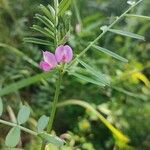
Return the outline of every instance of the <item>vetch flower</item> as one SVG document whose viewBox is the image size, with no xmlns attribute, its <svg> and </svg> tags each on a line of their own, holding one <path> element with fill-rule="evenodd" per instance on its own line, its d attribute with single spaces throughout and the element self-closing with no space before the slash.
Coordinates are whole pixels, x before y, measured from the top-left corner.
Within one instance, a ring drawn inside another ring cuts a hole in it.
<svg viewBox="0 0 150 150">
<path fill-rule="evenodd" d="M 72 48 L 68 45 L 61 45 L 57 47 L 55 52 L 55 56 L 57 60 L 57 62 L 60 62 L 58 63 L 63 62 L 67 63 L 71 61 L 73 57 L 73 53 Z"/>
<path fill-rule="evenodd" d="M 57 66 L 57 63 L 56 58 L 54 54 L 47 51 L 44 52 L 43 50 L 43 61 L 40 62 L 39 66 L 42 70 L 47 71 L 49 71 Z"/>
</svg>

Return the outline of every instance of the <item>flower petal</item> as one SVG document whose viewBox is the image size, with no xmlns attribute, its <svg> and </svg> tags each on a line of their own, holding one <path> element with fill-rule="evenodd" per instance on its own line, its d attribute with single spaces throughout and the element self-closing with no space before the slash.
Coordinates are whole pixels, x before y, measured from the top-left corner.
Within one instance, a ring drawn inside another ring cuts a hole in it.
<svg viewBox="0 0 150 150">
<path fill-rule="evenodd" d="M 51 70 L 52 68 L 47 62 L 43 61 L 41 61 L 39 65 L 39 66 L 42 70 L 47 71 Z"/>
<path fill-rule="evenodd" d="M 70 62 L 71 61 L 73 57 L 73 53 L 72 49 L 69 45 L 65 45 L 64 48 L 64 49 L 66 56 L 66 62 Z"/>
<path fill-rule="evenodd" d="M 46 51 L 44 52 L 43 53 L 43 57 L 44 61 L 48 63 L 51 67 L 52 68 L 56 67 L 57 66 L 57 62 L 56 58 L 54 54 L 47 51 Z"/>
<path fill-rule="evenodd" d="M 65 46 L 61 45 L 57 47 L 55 51 L 55 56 L 58 62 L 61 62 L 62 61 L 63 53 L 63 47 Z"/>
<path fill-rule="evenodd" d="M 58 62 L 70 62 L 71 61 L 73 57 L 73 53 L 71 47 L 67 45 L 63 46 L 64 45 L 60 45 L 60 46 L 56 48 L 55 55 Z"/>
</svg>

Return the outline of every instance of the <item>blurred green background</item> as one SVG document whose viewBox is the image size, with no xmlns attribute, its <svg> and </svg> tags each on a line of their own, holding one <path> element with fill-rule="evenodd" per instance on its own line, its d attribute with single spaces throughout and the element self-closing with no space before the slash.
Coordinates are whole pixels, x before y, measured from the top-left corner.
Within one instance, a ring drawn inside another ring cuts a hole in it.
<svg viewBox="0 0 150 150">
<path fill-rule="evenodd" d="M 103 73 L 107 74 L 111 82 L 111 86 L 103 88 L 97 86 L 83 81 L 71 76 L 65 75 L 61 89 L 60 101 L 71 99 L 76 99 L 85 101 L 97 109 L 111 123 L 129 137 L 130 141 L 129 146 L 124 146 L 122 149 L 150 150 L 150 21 L 132 17 L 125 17 L 115 28 L 132 32 L 145 36 L 146 41 L 141 41 L 109 33 L 102 38 L 98 44 L 111 50 L 128 59 L 129 63 L 123 63 L 102 53 L 90 49 L 83 58 L 89 64 Z M 29 56 L 33 60 L 38 63 L 41 59 L 41 50 L 51 50 L 51 47 L 24 43 L 23 38 L 27 36 L 36 35 L 30 28 L 35 21 L 34 14 L 38 12 L 38 8 L 39 4 L 46 5 L 53 2 L 49 0 L 0 0 L 0 85 L 2 87 L 14 82 L 42 72 L 41 70 L 26 61 L 25 55 Z M 112 150 L 121 149 L 116 146 L 112 135 L 108 129 L 101 123 L 95 115 L 80 107 L 76 106 L 69 106 L 65 107 L 60 107 L 57 112 L 54 128 L 57 135 L 67 133 L 72 136 L 64 150 Z M 106 24 L 110 24 L 114 18 L 119 15 L 128 8 L 127 0 L 76 0 L 76 5 L 72 3 L 70 11 L 72 15 L 71 24 L 71 35 L 69 39 L 69 43 L 72 47 L 75 53 L 79 53 L 86 47 L 87 43 L 96 38 L 100 33 L 100 27 Z M 5 108 L 5 112 L 2 119 L 13 121 L 13 115 L 18 112 L 20 101 L 30 106 L 32 110 L 32 115 L 26 126 L 32 129 L 35 128 L 36 121 L 40 116 L 44 114 L 48 115 L 50 110 L 49 106 L 49 102 L 53 100 L 53 96 L 55 88 L 55 77 L 40 81 L 16 92 L 3 97 Z M 25 133 L 22 133 L 21 141 L 18 147 L 27 150 L 38 150 L 40 146 L 40 140 Z M 143 0 L 143 2 L 134 9 L 130 13 L 149 16 L 150 4 L 150 0 Z M 5 149 L 4 140 L 9 128 L 0 124 L 0 149 Z M 79 23 L 81 28 L 77 33 L 76 29 Z"/>
</svg>

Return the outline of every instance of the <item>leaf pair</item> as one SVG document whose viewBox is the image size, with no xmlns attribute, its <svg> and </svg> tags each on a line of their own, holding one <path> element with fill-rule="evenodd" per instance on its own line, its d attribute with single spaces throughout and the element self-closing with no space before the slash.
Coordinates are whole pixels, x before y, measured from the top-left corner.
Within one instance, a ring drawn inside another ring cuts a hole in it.
<svg viewBox="0 0 150 150">
<path fill-rule="evenodd" d="M 19 143 L 21 132 L 21 128 L 20 130 L 19 126 L 16 125 L 16 126 L 11 129 L 7 135 L 5 141 L 6 146 L 10 147 L 14 147 Z M 17 121 L 18 125 L 20 125 L 26 122 L 29 118 L 30 112 L 30 108 L 24 105 L 20 108 L 20 109 L 17 116 Z"/>
</svg>

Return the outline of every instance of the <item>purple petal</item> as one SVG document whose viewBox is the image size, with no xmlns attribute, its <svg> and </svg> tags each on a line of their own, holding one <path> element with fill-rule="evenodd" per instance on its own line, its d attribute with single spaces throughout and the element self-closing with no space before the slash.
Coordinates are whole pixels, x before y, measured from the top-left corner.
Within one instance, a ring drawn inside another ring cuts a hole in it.
<svg viewBox="0 0 150 150">
<path fill-rule="evenodd" d="M 54 54 L 47 51 L 43 52 L 43 58 L 45 62 L 49 64 L 49 67 L 50 65 L 52 69 L 53 68 L 57 66 L 57 63 L 56 58 Z"/>
<path fill-rule="evenodd" d="M 66 45 L 65 46 L 61 45 L 60 46 L 56 48 L 55 55 L 58 62 L 67 62 L 67 63 L 71 61 L 73 57 L 73 55 L 72 48 L 70 46 Z"/>
<path fill-rule="evenodd" d="M 45 61 L 41 61 L 39 65 L 40 68 L 45 71 L 48 71 L 52 69 L 50 65 L 46 62 Z"/>
</svg>

